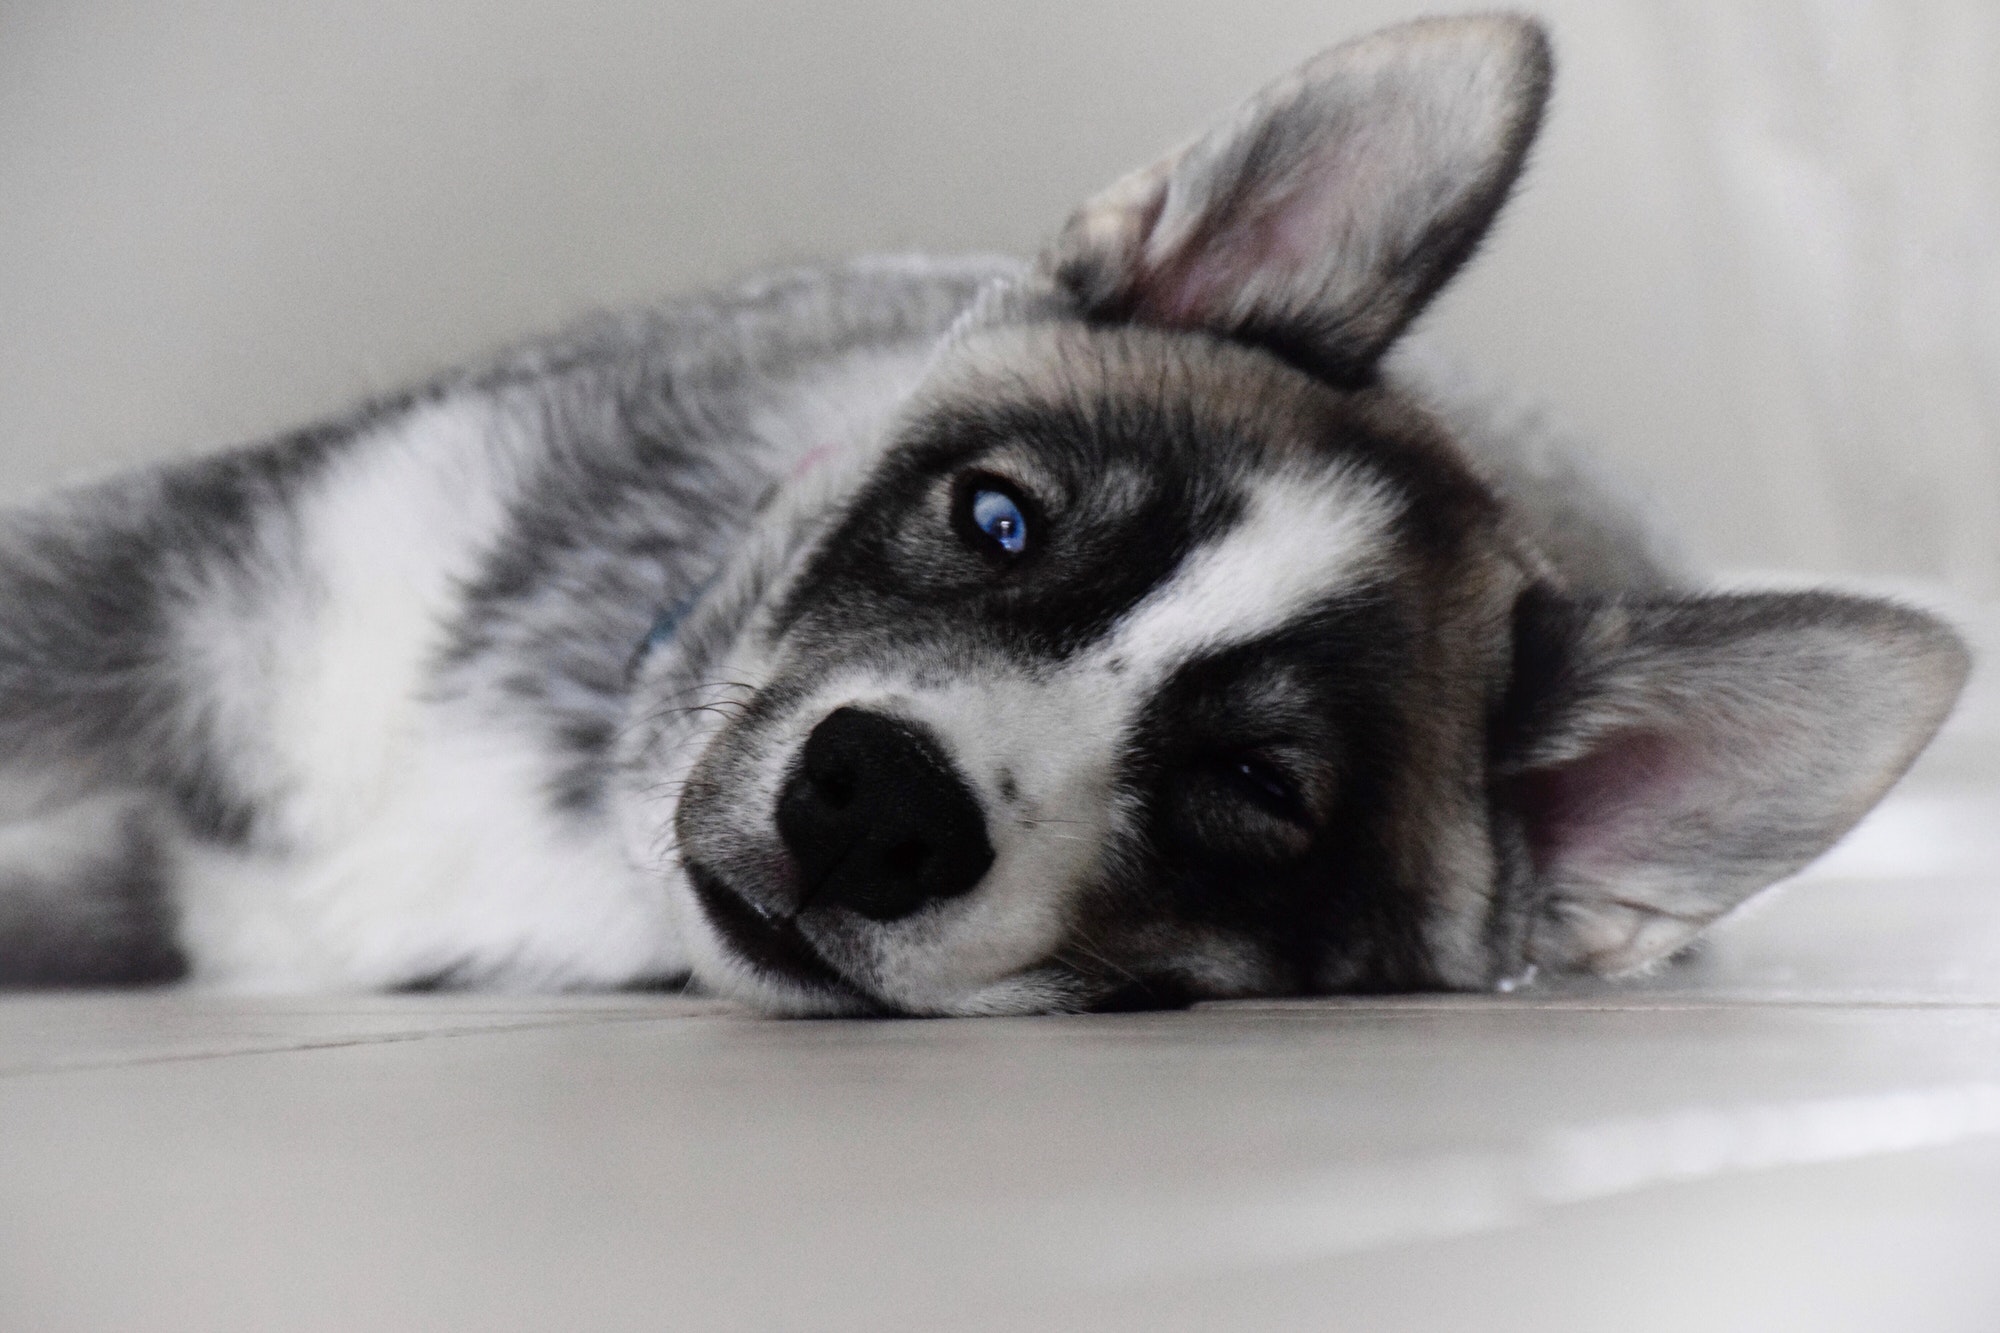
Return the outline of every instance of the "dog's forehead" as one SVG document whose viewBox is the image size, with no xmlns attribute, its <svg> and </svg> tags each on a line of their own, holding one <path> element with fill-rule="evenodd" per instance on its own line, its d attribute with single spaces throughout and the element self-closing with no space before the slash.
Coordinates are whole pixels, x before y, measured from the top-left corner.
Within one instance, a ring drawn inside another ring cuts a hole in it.
<svg viewBox="0 0 2000 1333">
<path fill-rule="evenodd" d="M 917 398 L 916 421 L 976 423 L 986 442 L 984 461 L 1069 492 L 1072 525 L 1106 534 L 1123 546 L 1095 551 L 1097 558 L 1148 575 L 1143 586 L 1128 587 L 1115 634 L 1126 654 L 1153 654 L 1169 645 L 1220 644 L 1268 632 L 1285 618 L 1331 593 L 1389 573 L 1409 490 L 1376 460 L 1401 424 L 1358 406 L 1353 395 L 1318 382 L 1266 354 L 1206 336 L 1056 321 L 981 330 L 959 339 L 937 362 Z"/>
<path fill-rule="evenodd" d="M 1328 462 L 1327 437 L 1339 430 L 1344 395 L 1263 353 L 1207 335 L 1160 331 L 1139 326 L 1095 327 L 1072 321 L 1050 321 L 977 330 L 956 338 L 933 365 L 918 399 L 931 410 L 1003 407 L 1090 426 L 1097 443 L 1112 447 L 1198 445 L 1202 453 L 1182 460 L 1220 477 L 1269 466 L 1310 467 Z M 1149 427 L 1161 438 L 1144 439 Z"/>
<path fill-rule="evenodd" d="M 1392 531 L 1403 502 L 1385 483 L 1358 470 L 1334 467 L 1288 477 L 1282 472 L 1254 476 L 1246 482 L 1243 515 L 1229 530 L 1198 547 L 1123 620 L 1106 647 L 1119 658 L 1164 665 L 1272 635 L 1308 611 L 1388 575 L 1394 565 Z"/>
</svg>

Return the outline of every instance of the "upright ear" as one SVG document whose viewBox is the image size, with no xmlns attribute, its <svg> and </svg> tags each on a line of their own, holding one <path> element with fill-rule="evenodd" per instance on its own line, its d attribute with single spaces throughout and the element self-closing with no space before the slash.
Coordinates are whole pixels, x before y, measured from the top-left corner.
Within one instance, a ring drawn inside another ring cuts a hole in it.
<svg viewBox="0 0 2000 1333">
<path fill-rule="evenodd" d="M 1876 802 L 1934 734 L 1957 697 L 1970 665 L 1962 640 L 1928 615 L 1884 602 L 1821 594 L 1723 596 L 1637 603 L 1579 603 L 1536 590 L 1524 596 L 1516 614 L 1515 678 L 1494 737 L 1501 814 L 1517 816 L 1531 864 L 1525 960 L 1545 969 L 1623 973 L 1669 956 L 1707 924 L 1824 851 Z"/>
<path fill-rule="evenodd" d="M 1513 184 L 1539 123 L 1552 71 L 1547 39 L 1534 21 L 1506 15 L 1410 22 L 1328 50 L 1249 101 L 1220 125 L 1156 164 L 1126 177 L 1080 208 L 1042 259 L 1045 270 L 1096 318 L 1203 329 L 1266 346 L 1293 362 L 1338 381 L 1363 378 L 1389 345 L 1476 247 Z"/>
</svg>

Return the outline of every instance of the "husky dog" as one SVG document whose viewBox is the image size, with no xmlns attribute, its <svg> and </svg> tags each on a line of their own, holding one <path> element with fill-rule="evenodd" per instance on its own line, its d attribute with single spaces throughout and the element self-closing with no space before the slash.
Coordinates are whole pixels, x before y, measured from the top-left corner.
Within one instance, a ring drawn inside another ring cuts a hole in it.
<svg viewBox="0 0 2000 1333">
<path fill-rule="evenodd" d="M 1700 928 L 1823 851 L 1883 794 L 1940 725 L 1968 670 L 1961 641 L 1924 613 L 1847 595 L 1695 595 L 1621 518 L 1541 484 L 1515 450 L 1383 365 L 1398 336 L 1476 247 L 1515 182 L 1545 105 L 1551 58 L 1535 23 L 1493 16 L 1413 22 L 1328 50 L 1174 153 L 1089 200 L 1034 263 L 882 261 L 783 275 L 578 331 L 275 442 L 78 490 L 6 517 L 0 546 L 0 978 L 19 985 L 192 981 L 247 988 L 624 987 L 686 981 L 783 1013 L 983 1014 L 1170 1004 L 1206 997 L 1503 985 L 1538 970 L 1626 974 L 1682 950 Z"/>
</svg>

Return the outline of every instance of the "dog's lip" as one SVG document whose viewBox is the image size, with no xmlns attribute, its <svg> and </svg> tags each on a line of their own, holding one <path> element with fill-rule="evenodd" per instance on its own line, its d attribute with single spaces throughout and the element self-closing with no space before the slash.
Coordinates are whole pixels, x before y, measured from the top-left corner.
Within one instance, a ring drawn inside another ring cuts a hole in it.
<svg viewBox="0 0 2000 1333">
<path fill-rule="evenodd" d="M 737 892 L 718 874 L 692 860 L 685 865 L 701 909 L 716 932 L 739 960 L 788 982 L 874 1005 L 875 1001 L 819 954 L 792 920 L 763 913 Z"/>
</svg>

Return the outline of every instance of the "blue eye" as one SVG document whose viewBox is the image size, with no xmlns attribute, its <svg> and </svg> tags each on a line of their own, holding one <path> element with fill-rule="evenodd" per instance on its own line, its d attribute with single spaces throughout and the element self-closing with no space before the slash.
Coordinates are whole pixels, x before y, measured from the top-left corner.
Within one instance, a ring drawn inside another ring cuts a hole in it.
<svg viewBox="0 0 2000 1333">
<path fill-rule="evenodd" d="M 1003 552 L 1010 556 L 1020 555 L 1027 546 L 1027 527 L 1025 517 L 1016 501 L 1002 491 L 981 488 L 973 493 L 971 501 L 972 523 Z"/>
</svg>

